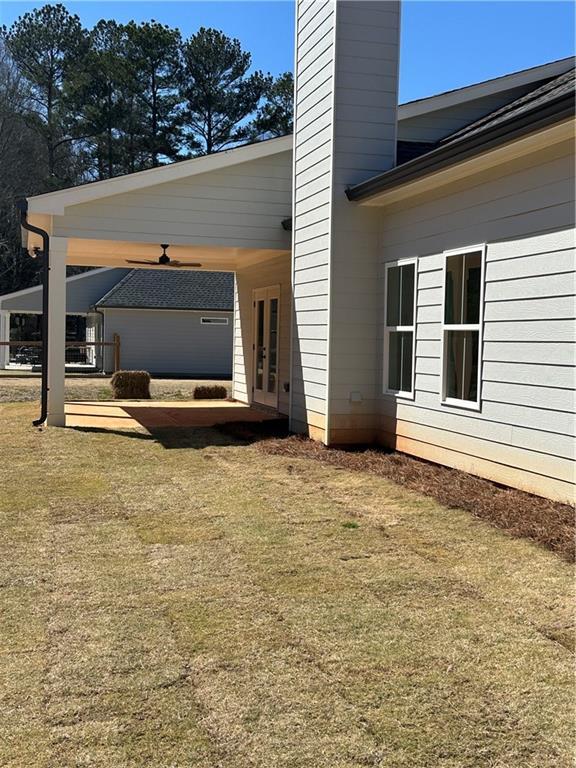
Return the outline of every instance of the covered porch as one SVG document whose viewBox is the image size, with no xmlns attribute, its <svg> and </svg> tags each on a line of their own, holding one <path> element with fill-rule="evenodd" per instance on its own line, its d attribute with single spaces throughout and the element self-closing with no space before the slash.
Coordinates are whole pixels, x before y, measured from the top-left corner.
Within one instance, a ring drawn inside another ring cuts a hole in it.
<svg viewBox="0 0 576 768">
<path fill-rule="evenodd" d="M 290 335 L 292 304 L 291 275 L 291 237 L 281 224 L 291 211 L 291 141 L 288 137 L 118 178 L 31 198 L 28 202 L 28 223 L 48 233 L 50 276 L 48 316 L 48 425 L 63 426 L 73 423 L 73 406 L 65 405 L 64 382 L 65 370 L 66 266 L 224 271 L 235 273 L 233 365 L 233 398 L 240 403 L 267 408 L 271 413 L 288 415 L 290 383 Z M 42 237 L 36 232 L 26 232 L 25 244 L 30 252 L 43 246 Z M 168 261 L 162 257 L 164 245 L 168 245 Z"/>
<path fill-rule="evenodd" d="M 75 401 L 65 403 L 66 423 L 68 427 L 89 431 L 105 431 L 122 432 L 134 430 L 154 435 L 160 430 L 173 430 L 197 428 L 207 428 L 230 423 L 247 422 L 256 423 L 275 419 L 277 414 L 242 403 L 227 401 L 146 401 Z"/>
</svg>

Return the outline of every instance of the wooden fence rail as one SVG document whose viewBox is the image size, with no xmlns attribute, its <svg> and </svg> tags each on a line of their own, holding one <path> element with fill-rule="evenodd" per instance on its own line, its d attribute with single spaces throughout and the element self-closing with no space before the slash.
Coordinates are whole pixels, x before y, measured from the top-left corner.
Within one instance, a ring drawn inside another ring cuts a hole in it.
<svg viewBox="0 0 576 768">
<path fill-rule="evenodd" d="M 93 342 L 65 341 L 66 349 L 107 348 L 113 348 L 113 357 L 114 371 L 120 370 L 120 338 L 118 334 L 113 334 L 113 341 L 107 342 Z M 9 348 L 16 347 L 37 349 L 42 347 L 42 341 L 35 340 L 31 341 L 21 340 L 12 340 L 8 341 L 0 341 L 0 347 L 7 347 Z"/>
</svg>

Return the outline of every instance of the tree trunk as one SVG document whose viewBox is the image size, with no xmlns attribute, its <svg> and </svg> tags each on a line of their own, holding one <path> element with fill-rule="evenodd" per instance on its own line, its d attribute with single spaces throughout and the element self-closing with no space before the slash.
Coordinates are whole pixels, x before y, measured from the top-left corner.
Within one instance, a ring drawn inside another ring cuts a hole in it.
<svg viewBox="0 0 576 768">
<path fill-rule="evenodd" d="M 152 136 L 151 159 L 153 168 L 158 166 L 157 128 L 158 117 L 157 112 L 157 102 L 156 81 L 155 70 L 152 70 L 151 88 L 152 90 L 152 118 L 151 122 Z"/>
<path fill-rule="evenodd" d="M 113 141 L 112 132 L 113 130 L 111 117 L 112 109 L 112 103 L 111 84 L 108 85 L 107 124 L 107 156 L 108 178 L 112 178 L 114 174 L 113 157 Z"/>
</svg>

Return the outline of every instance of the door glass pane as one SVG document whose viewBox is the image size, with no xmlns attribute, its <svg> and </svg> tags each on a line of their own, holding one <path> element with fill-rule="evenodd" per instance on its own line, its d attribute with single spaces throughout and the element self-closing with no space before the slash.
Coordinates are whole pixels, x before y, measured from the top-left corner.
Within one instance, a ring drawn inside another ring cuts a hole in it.
<svg viewBox="0 0 576 768">
<path fill-rule="evenodd" d="M 413 325 L 414 307 L 414 295 L 415 267 L 414 263 L 401 266 L 401 298 L 400 325 L 407 326 Z"/>
<path fill-rule="evenodd" d="M 412 392 L 412 359 L 413 334 L 410 330 L 405 332 L 390 332 L 389 337 L 388 376 L 388 389 L 393 391 Z"/>
<path fill-rule="evenodd" d="M 389 326 L 398 326 L 400 323 L 400 267 L 390 267 L 387 271 L 387 299 L 386 303 L 387 311 L 387 319 L 386 324 Z"/>
<path fill-rule="evenodd" d="M 264 314 L 265 304 L 263 300 L 258 300 L 256 306 L 256 313 L 257 311 L 256 322 L 257 329 L 256 336 L 256 374 L 255 389 L 259 390 L 263 390 L 264 372 Z"/>
<path fill-rule="evenodd" d="M 277 386 L 277 365 L 278 343 L 278 299 L 274 298 L 270 300 L 270 324 L 269 333 L 268 356 L 268 384 L 267 391 L 275 394 Z"/>
<path fill-rule="evenodd" d="M 446 397 L 461 400 L 474 402 L 478 400 L 477 385 L 478 381 L 479 331 L 448 331 L 446 335 L 447 360 L 446 367 Z"/>
</svg>

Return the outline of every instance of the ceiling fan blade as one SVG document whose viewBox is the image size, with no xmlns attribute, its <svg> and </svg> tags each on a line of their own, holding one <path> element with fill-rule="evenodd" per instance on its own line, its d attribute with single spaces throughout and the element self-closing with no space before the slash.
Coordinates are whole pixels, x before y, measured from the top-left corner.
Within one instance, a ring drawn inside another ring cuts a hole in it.
<svg viewBox="0 0 576 768">
<path fill-rule="evenodd" d="M 198 268 L 202 266 L 202 263 L 184 262 L 171 260 L 168 266 L 179 268 L 183 267 L 194 268 Z"/>
<path fill-rule="evenodd" d="M 158 263 L 157 261 L 151 260 L 131 260 L 125 259 L 126 263 L 134 264 L 147 265 L 157 265 Z"/>
</svg>

